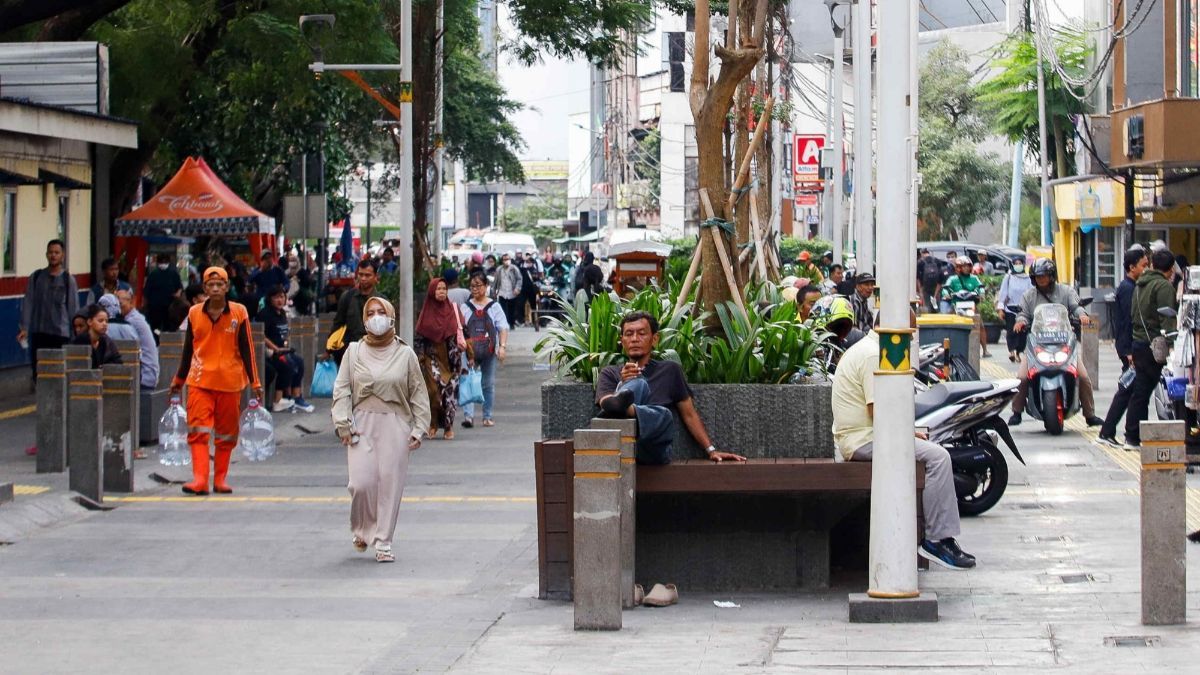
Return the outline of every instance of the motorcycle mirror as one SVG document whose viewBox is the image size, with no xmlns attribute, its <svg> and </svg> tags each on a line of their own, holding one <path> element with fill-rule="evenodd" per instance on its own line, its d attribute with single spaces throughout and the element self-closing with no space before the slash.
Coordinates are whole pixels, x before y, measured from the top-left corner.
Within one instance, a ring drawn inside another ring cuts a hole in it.
<svg viewBox="0 0 1200 675">
<path fill-rule="evenodd" d="M 1157 309 L 1157 313 L 1162 316 L 1167 317 L 1177 317 L 1177 311 L 1170 307 L 1161 307 Z"/>
</svg>

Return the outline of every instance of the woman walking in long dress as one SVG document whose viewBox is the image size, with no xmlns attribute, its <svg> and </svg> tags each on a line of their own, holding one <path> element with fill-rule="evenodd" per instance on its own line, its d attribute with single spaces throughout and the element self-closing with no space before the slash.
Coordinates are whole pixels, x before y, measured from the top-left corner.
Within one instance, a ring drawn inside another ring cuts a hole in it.
<svg viewBox="0 0 1200 675">
<path fill-rule="evenodd" d="M 392 542 L 408 468 L 410 451 L 418 449 L 430 417 L 429 400 L 416 353 L 395 334 L 395 308 L 386 300 L 374 296 L 365 303 L 363 316 L 366 333 L 363 339 L 348 346 L 336 379 L 333 396 L 332 415 L 338 437 L 347 448 L 351 502 L 351 525 L 354 547 L 361 552 L 373 543 L 377 562 L 393 562 Z"/>
<path fill-rule="evenodd" d="M 430 400 L 431 425 L 428 431 L 429 438 L 434 438 L 439 429 L 444 430 L 444 440 L 454 439 L 453 425 L 458 405 L 459 376 L 463 368 L 463 346 L 459 342 L 461 320 L 458 311 L 448 299 L 448 285 L 442 278 L 435 278 L 431 283 L 414 331 L 414 348 L 419 358 Z"/>
</svg>

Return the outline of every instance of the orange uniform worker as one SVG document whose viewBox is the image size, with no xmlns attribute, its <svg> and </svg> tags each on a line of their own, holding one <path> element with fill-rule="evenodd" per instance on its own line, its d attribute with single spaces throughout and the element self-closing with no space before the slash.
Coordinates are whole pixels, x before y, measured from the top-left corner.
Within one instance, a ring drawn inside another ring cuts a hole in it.
<svg viewBox="0 0 1200 675">
<path fill-rule="evenodd" d="M 176 394 L 187 384 L 188 441 L 191 449 L 194 480 L 181 488 L 185 494 L 208 495 L 209 459 L 210 448 L 215 446 L 214 461 L 213 492 L 232 493 L 226 481 L 232 453 L 238 438 L 241 392 L 250 384 L 255 397 L 262 401 L 262 389 L 256 367 L 250 323 L 246 308 L 239 303 L 227 301 L 228 275 L 221 267 L 209 267 L 201 277 L 207 299 L 204 303 L 192 306 L 188 315 L 188 325 L 179 369 L 172 382 L 171 393 Z"/>
</svg>

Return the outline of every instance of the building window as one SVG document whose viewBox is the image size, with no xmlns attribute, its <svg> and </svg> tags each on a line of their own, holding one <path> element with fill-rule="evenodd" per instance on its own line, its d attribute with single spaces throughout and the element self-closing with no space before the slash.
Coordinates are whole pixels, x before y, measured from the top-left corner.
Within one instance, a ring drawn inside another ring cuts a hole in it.
<svg viewBox="0 0 1200 675">
<path fill-rule="evenodd" d="M 1183 0 L 1180 4 L 1182 15 L 1180 23 L 1180 56 L 1181 66 L 1179 70 L 1180 84 L 1180 95 L 1186 97 L 1200 98 L 1200 43 L 1200 0 Z"/>
<path fill-rule="evenodd" d="M 698 151 L 695 133 L 695 127 L 692 125 L 685 125 L 684 130 L 684 154 L 685 158 L 694 158 L 698 157 Z"/>
<path fill-rule="evenodd" d="M 1115 288 L 1123 274 L 1123 258 L 1122 249 L 1118 240 L 1122 235 L 1122 227 L 1101 227 L 1096 230 L 1096 272 L 1095 276 L 1097 288 Z"/>
<path fill-rule="evenodd" d="M 58 209 L 57 238 L 63 242 L 67 242 L 69 233 L 69 218 L 70 196 L 70 192 L 58 192 Z"/>
<path fill-rule="evenodd" d="M 0 232 L 3 247 L 2 266 L 1 273 L 10 274 L 16 272 L 15 257 L 16 209 L 16 192 L 5 190 L 3 194 L 3 211 Z"/>
</svg>

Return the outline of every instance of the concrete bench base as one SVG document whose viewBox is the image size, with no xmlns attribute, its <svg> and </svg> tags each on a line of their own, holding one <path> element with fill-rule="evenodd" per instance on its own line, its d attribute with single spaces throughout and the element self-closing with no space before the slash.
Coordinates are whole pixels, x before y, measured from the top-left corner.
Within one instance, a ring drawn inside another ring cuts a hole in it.
<svg viewBox="0 0 1200 675">
<path fill-rule="evenodd" d="M 13 501 L 14 497 L 14 487 L 12 483 L 0 483 L 0 504 L 2 504 Z"/>
</svg>

